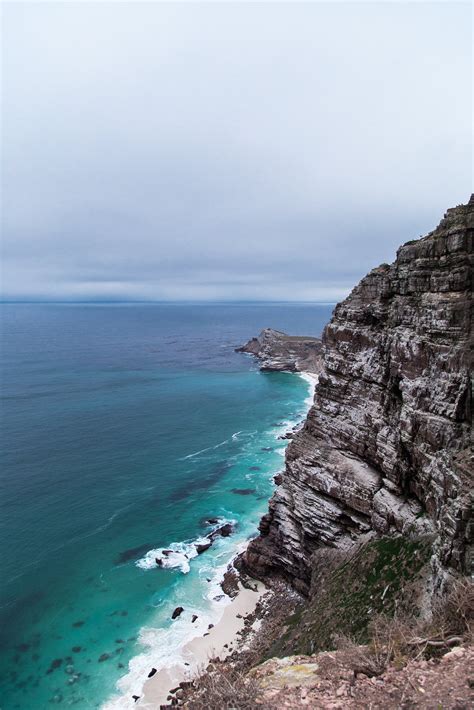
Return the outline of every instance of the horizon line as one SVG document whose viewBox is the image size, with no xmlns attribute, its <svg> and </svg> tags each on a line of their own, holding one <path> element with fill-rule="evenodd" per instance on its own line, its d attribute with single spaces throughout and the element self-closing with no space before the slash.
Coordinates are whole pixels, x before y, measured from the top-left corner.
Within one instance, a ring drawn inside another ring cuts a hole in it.
<svg viewBox="0 0 474 710">
<path fill-rule="evenodd" d="M 334 305 L 339 301 L 329 301 L 293 300 L 289 301 L 285 300 L 207 300 L 200 299 L 196 300 L 111 300 L 89 299 L 85 300 L 61 299 L 0 299 L 0 305 L 19 304 L 71 304 L 92 305 L 96 304 L 107 305 L 132 304 L 163 305 L 187 305 L 191 304 L 214 305 L 261 304 L 300 304 L 323 305 Z"/>
</svg>

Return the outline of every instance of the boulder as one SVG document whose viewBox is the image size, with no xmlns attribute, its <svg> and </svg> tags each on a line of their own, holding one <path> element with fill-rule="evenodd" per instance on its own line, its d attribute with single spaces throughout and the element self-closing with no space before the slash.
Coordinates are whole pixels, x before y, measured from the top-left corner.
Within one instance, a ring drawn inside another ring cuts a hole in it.
<svg viewBox="0 0 474 710">
<path fill-rule="evenodd" d="M 197 553 L 201 554 L 209 549 L 212 545 L 212 541 L 209 541 L 209 542 L 197 544 L 195 545 Z"/>
</svg>

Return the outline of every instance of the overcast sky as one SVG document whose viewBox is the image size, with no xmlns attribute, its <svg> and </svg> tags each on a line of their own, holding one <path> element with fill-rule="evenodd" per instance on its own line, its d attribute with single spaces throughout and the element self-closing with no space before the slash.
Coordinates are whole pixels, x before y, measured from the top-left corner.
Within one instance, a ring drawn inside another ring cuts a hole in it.
<svg viewBox="0 0 474 710">
<path fill-rule="evenodd" d="M 467 200 L 471 189 L 472 43 L 471 5 L 451 1 L 444 3 L 152 3 L 6 3 L 3 7 L 3 130 L 2 193 L 3 294 L 5 298 L 192 300 L 339 300 L 373 266 L 393 260 L 398 245 L 435 227 L 446 208 Z"/>
</svg>

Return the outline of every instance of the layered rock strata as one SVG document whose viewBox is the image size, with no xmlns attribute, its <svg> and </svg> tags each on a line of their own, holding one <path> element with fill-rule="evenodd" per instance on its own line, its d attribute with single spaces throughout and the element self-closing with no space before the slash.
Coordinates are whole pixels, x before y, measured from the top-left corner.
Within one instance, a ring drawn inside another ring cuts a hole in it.
<svg viewBox="0 0 474 710">
<path fill-rule="evenodd" d="M 322 342 L 320 338 L 303 336 L 291 336 L 279 331 L 269 328 L 265 328 L 258 337 L 254 337 L 243 346 L 236 348 L 236 352 L 242 352 L 254 355 L 260 362 L 260 369 L 264 371 L 282 371 L 319 373 L 322 366 Z"/>
<path fill-rule="evenodd" d="M 382 265 L 370 272 L 336 308 L 323 336 L 323 365 L 312 406 L 303 428 L 288 446 L 285 471 L 260 526 L 260 536 L 252 542 L 240 563 L 253 575 L 284 574 L 304 593 L 310 588 L 312 554 L 322 546 L 347 548 L 362 539 L 379 534 L 433 535 L 433 565 L 435 585 L 440 583 L 447 568 L 468 572 L 471 537 L 472 498 L 471 397 L 469 345 L 471 330 L 472 245 L 474 228 L 474 195 L 467 204 L 448 210 L 438 227 L 425 237 L 400 246 L 395 263 Z"/>
</svg>

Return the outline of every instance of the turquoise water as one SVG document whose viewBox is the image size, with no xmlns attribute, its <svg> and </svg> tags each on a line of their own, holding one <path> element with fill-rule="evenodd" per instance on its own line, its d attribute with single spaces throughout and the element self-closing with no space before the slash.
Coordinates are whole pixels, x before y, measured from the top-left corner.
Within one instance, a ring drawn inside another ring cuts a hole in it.
<svg viewBox="0 0 474 710">
<path fill-rule="evenodd" d="M 74 706 L 80 710 L 99 707 L 109 699 L 109 706 L 128 707 L 151 667 L 166 663 L 189 633 L 191 613 L 200 615 L 192 631 L 207 627 L 221 601 L 218 580 L 239 545 L 254 534 L 272 489 L 272 476 L 282 467 L 285 442 L 277 435 L 304 415 L 309 384 L 295 374 L 260 372 L 252 359 L 232 349 L 267 325 L 297 334 L 320 334 L 332 307 L 308 305 L 165 306 L 151 305 L 2 305 L 2 373 L 3 379 L 0 543 L 2 575 L 1 626 L 2 658 L 1 709 Z M 218 540 L 209 551 L 176 567 L 163 569 L 147 564 L 147 552 L 174 545 L 182 551 L 194 550 L 192 542 L 209 532 L 208 516 L 235 522 L 235 534 Z M 170 614 L 178 603 L 186 610 L 172 625 Z"/>
</svg>

